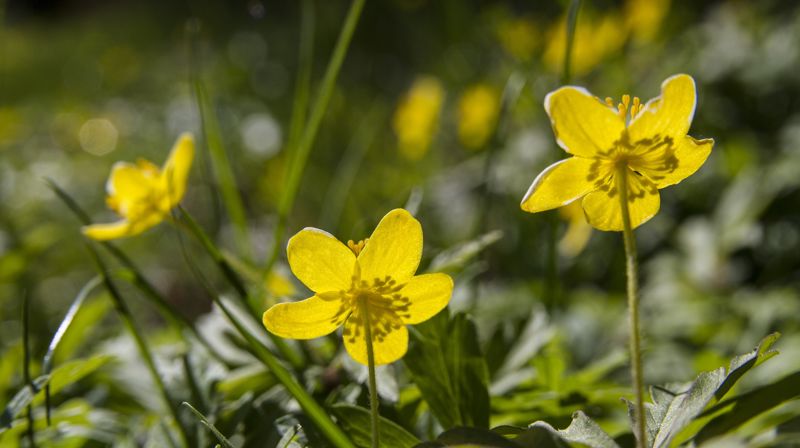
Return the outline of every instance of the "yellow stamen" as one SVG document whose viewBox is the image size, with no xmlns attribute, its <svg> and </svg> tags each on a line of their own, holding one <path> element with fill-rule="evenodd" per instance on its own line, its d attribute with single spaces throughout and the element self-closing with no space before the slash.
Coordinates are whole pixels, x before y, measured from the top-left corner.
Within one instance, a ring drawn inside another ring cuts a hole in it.
<svg viewBox="0 0 800 448">
<path fill-rule="evenodd" d="M 365 240 L 361 240 L 356 243 L 352 240 L 348 240 L 347 244 L 348 246 L 355 255 L 358 256 L 365 246 L 368 239 L 363 239 Z"/>
<path fill-rule="evenodd" d="M 641 110 L 643 106 L 641 103 L 640 99 L 638 97 L 634 97 L 633 100 L 633 105 L 631 108 L 631 119 L 635 118 L 635 117 Z"/>
</svg>

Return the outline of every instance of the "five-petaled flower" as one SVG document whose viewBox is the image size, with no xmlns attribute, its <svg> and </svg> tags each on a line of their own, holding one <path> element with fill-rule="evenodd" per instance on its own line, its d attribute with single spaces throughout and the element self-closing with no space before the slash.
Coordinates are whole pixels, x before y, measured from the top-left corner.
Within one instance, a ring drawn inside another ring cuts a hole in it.
<svg viewBox="0 0 800 448">
<path fill-rule="evenodd" d="M 95 240 L 108 240 L 136 235 L 156 225 L 168 217 L 170 212 L 181 200 L 185 193 L 187 180 L 194 155 L 194 142 L 191 134 L 185 133 L 179 137 L 163 167 L 160 168 L 147 160 L 139 159 L 136 164 L 125 162 L 115 162 L 106 185 L 107 195 L 106 201 L 108 206 L 123 218 L 118 222 L 88 225 L 82 229 L 84 234 Z"/>
<path fill-rule="evenodd" d="M 276 304 L 263 314 L 263 323 L 270 332 L 282 337 L 297 339 L 311 339 L 329 334 L 343 324 L 344 345 L 351 357 L 361 364 L 368 364 L 366 333 L 370 330 L 376 364 L 387 364 L 401 358 L 407 350 L 408 338 L 407 324 L 416 324 L 431 318 L 445 307 L 451 297 L 453 282 L 450 276 L 440 273 L 415 275 L 421 256 L 423 242 L 421 224 L 404 209 L 395 209 L 386 214 L 368 239 L 357 243 L 350 241 L 345 245 L 327 232 L 314 228 L 305 228 L 290 239 L 286 251 L 292 272 L 315 294 L 310 298 L 297 302 Z"/>
<path fill-rule="evenodd" d="M 623 231 L 623 218 L 620 197 L 620 185 L 626 188 L 631 225 L 634 229 L 658 213 L 660 202 L 659 189 L 676 184 L 695 172 L 707 159 L 714 143 L 713 139 L 698 140 L 687 135 L 695 111 L 696 97 L 694 80 L 688 75 L 674 75 L 663 82 L 660 96 L 644 104 L 625 95 L 616 109 L 609 97 L 604 103 L 582 88 L 563 87 L 547 95 L 545 105 L 559 146 L 574 156 L 549 166 L 536 178 L 522 201 L 521 208 L 532 213 L 560 207 L 582 198 L 582 207 L 589 223 L 600 230 Z M 630 120 L 625 119 L 630 111 Z"/>
</svg>

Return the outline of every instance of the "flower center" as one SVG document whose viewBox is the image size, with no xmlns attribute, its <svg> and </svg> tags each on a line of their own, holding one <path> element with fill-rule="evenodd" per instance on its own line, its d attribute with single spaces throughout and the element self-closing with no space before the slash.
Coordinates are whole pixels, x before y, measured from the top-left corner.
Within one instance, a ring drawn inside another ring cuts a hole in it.
<svg viewBox="0 0 800 448">
<path fill-rule="evenodd" d="M 389 333 L 402 327 L 404 319 L 409 318 L 409 298 L 404 296 L 401 291 L 405 284 L 398 284 L 390 275 L 383 278 L 374 278 L 371 282 L 360 278 L 360 270 L 356 268 L 356 274 L 352 279 L 351 288 L 346 291 L 338 291 L 341 306 L 332 322 L 340 322 L 346 319 L 350 325 L 346 325 L 342 335 L 353 342 L 365 336 L 365 327 L 367 320 L 363 313 L 369 313 L 369 322 L 371 326 L 372 339 L 382 343 Z"/>
</svg>

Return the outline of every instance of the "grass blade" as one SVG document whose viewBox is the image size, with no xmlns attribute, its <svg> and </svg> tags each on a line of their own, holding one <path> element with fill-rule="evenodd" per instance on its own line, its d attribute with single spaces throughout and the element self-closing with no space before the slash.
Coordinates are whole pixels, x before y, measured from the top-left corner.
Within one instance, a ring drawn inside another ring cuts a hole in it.
<svg viewBox="0 0 800 448">
<path fill-rule="evenodd" d="M 210 156 L 211 164 L 222 195 L 223 202 L 234 229 L 234 236 L 238 252 L 248 260 L 252 259 L 252 251 L 247 226 L 244 204 L 235 181 L 235 176 L 222 141 L 220 126 L 215 112 L 202 81 L 197 76 L 194 80 L 195 93 L 206 143 Z"/>
<path fill-rule="evenodd" d="M 207 418 L 190 404 L 187 402 L 182 402 L 182 405 L 188 409 L 199 419 L 201 423 L 209 429 L 214 435 L 224 448 L 234 448 L 231 442 L 219 431 L 216 428 L 213 424 L 209 422 Z"/>
<path fill-rule="evenodd" d="M 30 330 L 29 326 L 30 296 L 26 291 L 23 295 L 22 320 L 23 338 L 23 354 L 24 358 L 23 365 L 23 369 L 24 383 L 32 387 L 30 372 L 30 357 L 29 334 Z M 28 423 L 26 434 L 31 447 L 36 448 L 33 412 L 32 405 L 28 404 L 26 416 Z"/>
<path fill-rule="evenodd" d="M 83 286 L 69 308 L 65 316 L 62 320 L 48 347 L 48 349 L 43 359 L 42 373 L 46 375 L 50 374 L 52 370 L 52 361 L 54 353 L 67 330 L 73 321 L 82 304 L 91 291 L 102 282 L 102 277 L 95 276 Z M 51 425 L 50 387 L 49 382 L 45 387 L 45 401 L 46 419 L 47 427 Z"/>
<path fill-rule="evenodd" d="M 364 5 L 365 0 L 353 0 L 349 10 L 324 76 L 319 92 L 313 105 L 308 123 L 297 146 L 288 148 L 291 152 L 289 170 L 285 186 L 279 202 L 278 219 L 273 237 L 273 249 L 267 265 L 267 274 L 277 259 L 285 232 L 289 213 L 291 212 L 303 172 L 322 120 L 326 111 L 339 73 Z"/>
<path fill-rule="evenodd" d="M 87 243 L 86 247 L 103 281 L 104 285 L 112 298 L 115 307 L 126 328 L 132 337 L 147 367 L 158 390 L 178 428 L 183 446 L 188 447 L 190 438 L 179 417 L 178 408 L 172 399 L 157 369 L 155 362 L 147 344 L 141 332 L 136 324 L 130 311 L 113 282 L 105 265 L 93 247 Z"/>
</svg>

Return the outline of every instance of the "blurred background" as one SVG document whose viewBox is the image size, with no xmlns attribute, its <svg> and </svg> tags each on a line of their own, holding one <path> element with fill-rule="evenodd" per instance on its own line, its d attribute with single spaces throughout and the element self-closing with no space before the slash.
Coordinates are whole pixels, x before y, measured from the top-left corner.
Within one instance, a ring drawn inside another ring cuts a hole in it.
<svg viewBox="0 0 800 448">
<path fill-rule="evenodd" d="M 590 230 L 575 209 L 528 215 L 517 205 L 538 172 L 567 155 L 557 147 L 542 103 L 545 95 L 562 84 L 568 2 L 383 0 L 366 4 L 309 159 L 287 227 L 287 237 L 306 226 L 323 228 L 343 240 L 365 238 L 387 210 L 404 206 L 416 214 L 426 234 L 422 268 L 445 269 L 457 279 L 451 309 L 474 315 L 491 376 L 494 423 L 528 423 L 542 417 L 568 417 L 573 409 L 562 402 L 556 410 L 508 399 L 515 394 L 551 387 L 535 374 L 537 359 L 558 359 L 565 372 L 576 371 L 601 359 L 612 360 L 606 376 L 613 398 L 588 398 L 618 408 L 616 385 L 628 381 L 623 361 L 612 361 L 625 347 L 624 255 L 621 235 Z M 286 145 L 298 70 L 301 3 L 258 1 L 133 1 L 3 0 L 0 26 L 0 403 L 6 403 L 22 385 L 21 304 L 26 295 L 31 302 L 31 353 L 40 359 L 71 301 L 95 272 L 80 233 L 80 223 L 48 187 L 45 178 L 58 183 L 99 223 L 115 219 L 104 203 L 104 185 L 113 162 L 145 158 L 161 165 L 178 134 L 189 130 L 197 135 L 198 153 L 184 205 L 225 250 L 256 271 L 267 265 L 278 203 L 287 175 Z M 781 354 L 747 379 L 754 385 L 790 372 L 800 355 L 800 45 L 800 3 L 795 1 L 583 0 L 578 16 L 570 82 L 604 98 L 630 93 L 645 100 L 658 95 L 660 83 L 674 73 L 688 73 L 697 80 L 698 104 L 690 135 L 717 140 L 710 159 L 694 176 L 661 192 L 661 212 L 639 230 L 646 382 L 687 381 L 699 371 L 724 365 L 730 356 L 750 350 L 768 333 L 782 331 Z M 211 261 L 173 226 L 165 224 L 118 244 L 182 313 L 205 324 L 214 321 L 211 303 L 186 263 L 187 253 L 212 280 L 218 276 Z M 239 247 L 212 172 L 197 97 L 198 84 L 206 91 L 245 206 L 249 237 L 245 250 Z M 101 352 L 136 361 L 109 303 L 97 298 L 89 322 L 59 356 L 61 360 Z M 313 2 L 312 103 L 346 13 L 348 2 Z M 137 318 L 167 354 L 172 340 L 160 316 L 133 287 L 122 285 Z M 263 309 L 281 297 L 305 294 L 281 260 L 263 286 Z M 113 381 L 106 378 L 72 389 L 118 418 L 126 412 L 109 403 Z M 119 368 L 106 374 L 121 382 Z"/>
</svg>

